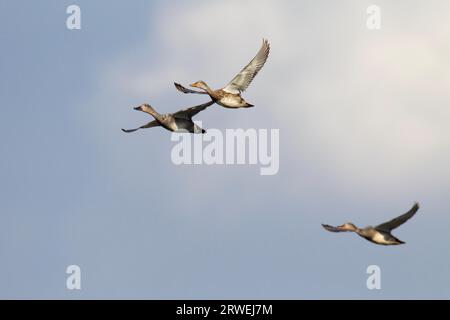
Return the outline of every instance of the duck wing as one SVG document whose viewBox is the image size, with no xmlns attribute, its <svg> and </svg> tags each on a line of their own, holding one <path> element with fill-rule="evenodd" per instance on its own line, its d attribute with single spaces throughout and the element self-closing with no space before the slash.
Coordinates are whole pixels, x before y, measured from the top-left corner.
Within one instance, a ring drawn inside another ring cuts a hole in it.
<svg viewBox="0 0 450 320">
<path fill-rule="evenodd" d="M 186 93 L 203 94 L 207 94 L 207 92 L 202 91 L 198 91 L 190 89 L 187 88 L 178 83 L 174 82 L 174 84 L 177 90 L 183 93 L 188 94 Z"/>
<path fill-rule="evenodd" d="M 243 68 L 239 74 L 235 76 L 231 82 L 225 87 L 221 90 L 234 94 L 238 94 L 245 91 L 248 87 L 254 78 L 258 73 L 264 65 L 269 55 L 270 50 L 270 46 L 267 40 L 263 39 L 263 43 L 259 51 L 246 67 Z"/>
<path fill-rule="evenodd" d="M 334 232 L 344 232 L 349 231 L 344 229 L 340 226 L 336 227 L 325 224 L 322 224 L 322 225 L 327 231 Z"/>
<path fill-rule="evenodd" d="M 154 120 L 140 127 L 133 129 L 121 129 L 123 132 L 128 133 L 134 132 L 140 129 L 144 129 L 149 128 L 160 126 L 160 123 L 158 121 Z"/>
<path fill-rule="evenodd" d="M 184 109 L 172 114 L 173 117 L 177 118 L 181 118 L 189 120 L 194 116 L 205 109 L 215 103 L 211 100 L 210 102 L 192 107 Z"/>
<path fill-rule="evenodd" d="M 376 230 L 386 231 L 389 232 L 394 229 L 398 227 L 414 216 L 416 212 L 417 212 L 419 208 L 419 204 L 415 203 L 411 209 L 406 213 L 402 215 L 387 222 L 381 224 L 375 227 Z"/>
</svg>

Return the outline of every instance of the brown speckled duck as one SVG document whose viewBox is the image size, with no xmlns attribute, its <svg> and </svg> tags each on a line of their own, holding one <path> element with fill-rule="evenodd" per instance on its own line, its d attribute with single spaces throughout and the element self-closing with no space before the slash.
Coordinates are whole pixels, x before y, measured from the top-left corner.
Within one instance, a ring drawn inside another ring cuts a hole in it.
<svg viewBox="0 0 450 320">
<path fill-rule="evenodd" d="M 192 121 L 192 117 L 198 113 L 204 110 L 215 102 L 211 101 L 210 102 L 200 105 L 178 111 L 178 112 L 166 114 L 160 114 L 153 109 L 149 104 L 143 104 L 133 109 L 144 112 L 149 114 L 156 119 L 138 128 L 132 129 L 122 129 L 122 131 L 127 133 L 134 132 L 140 129 L 150 128 L 154 127 L 161 126 L 170 131 L 175 132 L 206 133 L 206 131 L 198 126 Z"/>
<path fill-rule="evenodd" d="M 175 82 L 175 87 L 180 91 L 185 93 L 208 94 L 215 103 L 227 108 L 245 108 L 252 107 L 255 106 L 247 102 L 241 97 L 241 93 L 246 90 L 254 78 L 264 65 L 269 55 L 270 46 L 267 40 L 263 39 L 263 44 L 259 51 L 247 66 L 243 68 L 239 74 L 234 77 L 232 81 L 223 88 L 218 90 L 213 90 L 203 81 L 198 81 L 192 84 L 191 87 L 195 87 L 204 91 L 191 90 Z"/>
<path fill-rule="evenodd" d="M 391 231 L 404 223 L 415 215 L 419 208 L 419 204 L 415 203 L 413 207 L 406 213 L 396 218 L 375 227 L 370 226 L 363 229 L 359 229 L 352 223 L 346 223 L 343 225 L 336 227 L 331 226 L 322 224 L 325 229 L 331 232 L 354 232 L 367 240 L 376 244 L 383 245 L 398 245 L 406 243 L 391 235 Z"/>
</svg>

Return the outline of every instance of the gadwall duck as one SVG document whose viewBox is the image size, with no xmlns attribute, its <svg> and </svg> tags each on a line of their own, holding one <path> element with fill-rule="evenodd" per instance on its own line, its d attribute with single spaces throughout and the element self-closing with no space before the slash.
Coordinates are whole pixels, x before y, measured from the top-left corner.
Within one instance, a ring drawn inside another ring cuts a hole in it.
<svg viewBox="0 0 450 320">
<path fill-rule="evenodd" d="M 208 94 L 213 101 L 226 108 L 244 108 L 253 107 L 254 105 L 248 103 L 241 97 L 241 93 L 246 90 L 254 78 L 264 65 L 268 57 L 270 49 L 270 46 L 267 40 L 263 39 L 263 44 L 259 51 L 247 66 L 243 68 L 241 72 L 233 78 L 231 82 L 223 88 L 218 90 L 213 90 L 203 81 L 198 81 L 190 85 L 192 87 L 196 87 L 201 89 L 204 91 L 197 91 L 188 89 L 177 83 L 175 83 L 175 87 L 181 92 L 185 93 Z"/>
<path fill-rule="evenodd" d="M 192 121 L 192 117 L 198 113 L 204 110 L 215 102 L 211 101 L 210 102 L 178 111 L 178 112 L 166 114 L 160 114 L 153 109 L 149 104 L 143 104 L 133 109 L 136 110 L 141 111 L 149 114 L 156 119 L 138 128 L 132 129 L 123 129 L 121 130 L 127 133 L 136 131 L 140 129 L 150 128 L 154 127 L 161 126 L 170 131 L 175 132 L 206 133 L 206 131 L 198 126 Z"/>
<path fill-rule="evenodd" d="M 397 245 L 406 243 L 391 235 L 391 231 L 398 227 L 415 215 L 419 208 L 419 204 L 415 203 L 413 207 L 406 213 L 394 219 L 379 225 L 375 227 L 370 226 L 363 229 L 359 229 L 352 223 L 346 223 L 343 225 L 335 227 L 329 225 L 321 224 L 325 229 L 331 232 L 356 232 L 360 236 L 376 244 L 383 245 Z"/>
</svg>

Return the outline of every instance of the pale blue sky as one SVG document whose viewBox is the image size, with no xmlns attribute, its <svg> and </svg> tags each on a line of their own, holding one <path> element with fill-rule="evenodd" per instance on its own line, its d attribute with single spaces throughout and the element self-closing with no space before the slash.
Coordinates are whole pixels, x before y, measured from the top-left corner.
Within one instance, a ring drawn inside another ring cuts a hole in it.
<svg viewBox="0 0 450 320">
<path fill-rule="evenodd" d="M 0 1 L 1 54 L 0 67 L 1 126 L 0 189 L 0 298 L 9 298 L 349 298 L 450 298 L 449 218 L 450 163 L 449 95 L 450 73 L 450 4 L 446 1 L 375 1 L 382 8 L 382 28 L 378 31 L 367 31 L 365 9 L 374 1 L 248 1 L 193 1 L 187 5 L 181 1 L 16 1 Z M 173 81 L 188 83 L 202 79 L 217 87 L 226 83 L 256 52 L 264 36 L 273 44 L 270 59 L 244 96 L 257 107 L 245 110 L 229 110 L 214 106 L 197 116 L 206 128 L 280 128 L 280 172 L 275 176 L 260 176 L 256 166 L 174 166 L 170 160 L 172 144 L 168 131 L 152 129 L 125 136 L 119 128 L 144 124 L 149 118 L 131 108 L 148 101 L 159 111 L 172 111 L 204 101 L 204 97 L 180 95 L 172 86 Z M 338 224 L 349 221 L 362 226 L 384 222 L 408 210 L 415 200 L 423 205 L 417 216 L 394 233 L 408 244 L 396 247 L 376 246 L 351 234 L 330 234 L 321 229 L 320 223 Z M 70 31 L 65 28 L 66 6 L 76 2 L 82 9 L 82 30 Z M 76 264 L 82 268 L 82 291 L 68 291 L 65 287 L 67 265 Z M 382 290 L 366 290 L 366 268 L 375 263 L 382 269 Z"/>
</svg>

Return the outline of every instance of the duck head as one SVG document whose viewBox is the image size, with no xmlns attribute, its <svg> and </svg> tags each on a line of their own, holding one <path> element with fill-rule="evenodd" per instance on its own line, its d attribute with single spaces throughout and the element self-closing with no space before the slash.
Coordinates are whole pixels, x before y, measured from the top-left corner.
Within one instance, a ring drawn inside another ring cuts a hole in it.
<svg viewBox="0 0 450 320">
<path fill-rule="evenodd" d="M 348 222 L 340 226 L 339 227 L 339 228 L 345 231 L 351 231 L 353 232 L 357 230 L 358 229 L 353 223 L 349 222 Z"/>
<path fill-rule="evenodd" d="M 204 81 L 198 81 L 194 83 L 189 86 L 194 87 L 202 89 L 206 91 L 210 88 L 208 86 Z"/>
<path fill-rule="evenodd" d="M 134 110 L 140 111 L 148 113 L 152 115 L 157 114 L 157 113 L 153 108 L 153 107 L 148 104 L 143 104 L 139 106 L 134 108 Z"/>
</svg>

